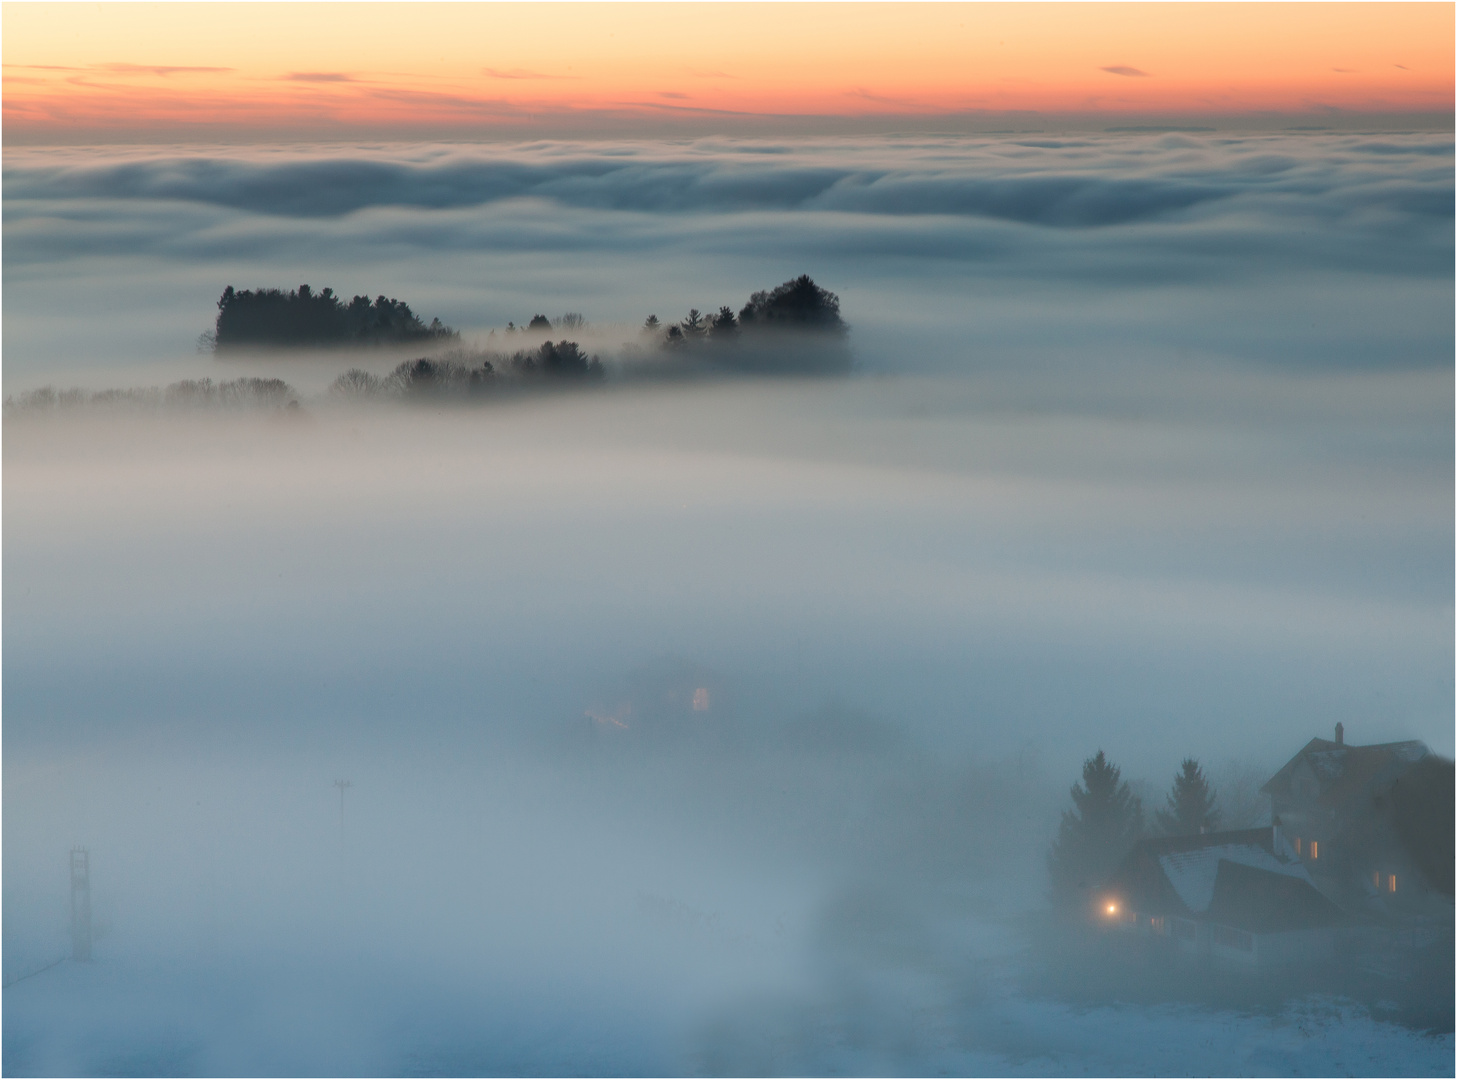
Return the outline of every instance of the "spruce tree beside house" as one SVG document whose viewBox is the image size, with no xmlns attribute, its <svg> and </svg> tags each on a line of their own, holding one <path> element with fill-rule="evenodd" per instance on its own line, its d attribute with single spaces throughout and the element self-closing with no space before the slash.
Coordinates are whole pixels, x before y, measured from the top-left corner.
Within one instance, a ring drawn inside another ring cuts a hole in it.
<svg viewBox="0 0 1457 1080">
<path fill-rule="evenodd" d="M 1091 890 L 1107 877 L 1143 834 L 1143 813 L 1141 802 L 1121 779 L 1120 769 L 1107 760 L 1101 748 L 1095 756 L 1084 761 L 1081 784 L 1074 784 L 1070 792 L 1075 809 L 1063 812 L 1058 834 L 1049 853 L 1048 861 L 1052 898 L 1061 905 L 1074 905 L 1086 900 Z"/>
<path fill-rule="evenodd" d="M 1156 819 L 1159 830 L 1167 836 L 1190 835 L 1215 831 L 1221 814 L 1215 805 L 1215 795 L 1195 758 L 1185 758 L 1181 764 L 1181 772 L 1176 775 L 1167 800 L 1167 809 L 1156 811 Z"/>
</svg>

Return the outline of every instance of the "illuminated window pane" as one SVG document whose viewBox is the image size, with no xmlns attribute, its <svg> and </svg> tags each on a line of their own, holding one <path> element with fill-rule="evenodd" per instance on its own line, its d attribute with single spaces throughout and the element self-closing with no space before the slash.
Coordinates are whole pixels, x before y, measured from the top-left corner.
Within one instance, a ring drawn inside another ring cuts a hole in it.
<svg viewBox="0 0 1457 1080">
<path fill-rule="evenodd" d="M 1310 859 L 1313 860 L 1317 859 L 1318 855 L 1318 842 L 1313 840 L 1310 843 Z"/>
<path fill-rule="evenodd" d="M 1388 876 L 1388 890 L 1393 893 L 1396 891 L 1396 878 L 1394 874 Z"/>
</svg>

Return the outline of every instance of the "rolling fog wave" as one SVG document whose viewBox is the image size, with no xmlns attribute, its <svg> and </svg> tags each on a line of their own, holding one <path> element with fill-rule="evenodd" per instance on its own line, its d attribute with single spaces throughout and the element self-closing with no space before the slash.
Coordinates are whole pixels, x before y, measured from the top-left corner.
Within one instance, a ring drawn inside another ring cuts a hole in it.
<svg viewBox="0 0 1457 1080">
<path fill-rule="evenodd" d="M 1322 200 L 1339 215 L 1378 211 L 1440 219 L 1452 217 L 1451 141 L 1424 136 L 1388 136 L 1380 142 L 1360 135 L 1194 139 L 1182 134 L 1151 138 L 1110 136 L 1094 140 L 960 140 L 939 144 L 903 140 L 867 153 L 863 145 L 823 142 L 781 147 L 766 161 L 763 147 L 707 141 L 672 152 L 650 144 L 615 148 L 610 157 L 574 144 L 504 147 L 487 156 L 450 149 L 367 157 L 222 156 L 142 157 L 119 163 L 50 163 L 42 150 L 9 156 L 4 173 L 8 200 L 52 202 L 99 199 L 194 202 L 267 214 L 305 217 L 345 215 L 370 207 L 462 208 L 515 199 L 538 198 L 566 207 L 655 213 L 813 210 L 882 215 L 968 215 L 1055 227 L 1094 227 L 1144 221 L 1239 196 Z"/>
</svg>

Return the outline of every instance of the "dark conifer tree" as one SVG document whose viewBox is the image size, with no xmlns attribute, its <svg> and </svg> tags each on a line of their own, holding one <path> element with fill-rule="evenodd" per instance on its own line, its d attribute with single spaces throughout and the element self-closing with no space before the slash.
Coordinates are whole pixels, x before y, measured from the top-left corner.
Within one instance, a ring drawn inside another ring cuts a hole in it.
<svg viewBox="0 0 1457 1080">
<path fill-rule="evenodd" d="M 1083 899 L 1109 874 L 1140 837 L 1144 825 L 1141 801 L 1131 793 L 1118 768 L 1108 761 L 1100 748 L 1095 756 L 1084 761 L 1081 784 L 1074 784 L 1070 792 L 1075 809 L 1063 812 L 1058 834 L 1049 854 L 1048 862 L 1053 898 L 1061 903 L 1074 904 Z"/>
<path fill-rule="evenodd" d="M 1181 772 L 1176 775 L 1170 792 L 1167 797 L 1167 809 L 1157 810 L 1156 819 L 1159 830 L 1167 835 L 1191 835 L 1214 830 L 1221 815 L 1215 806 L 1215 794 L 1210 787 L 1196 759 L 1186 758 L 1181 764 Z"/>
<path fill-rule="evenodd" d="M 713 340 L 720 342 L 732 340 L 737 337 L 739 328 L 737 319 L 732 309 L 727 306 L 722 306 L 717 315 L 710 318 L 710 330 Z"/>
</svg>

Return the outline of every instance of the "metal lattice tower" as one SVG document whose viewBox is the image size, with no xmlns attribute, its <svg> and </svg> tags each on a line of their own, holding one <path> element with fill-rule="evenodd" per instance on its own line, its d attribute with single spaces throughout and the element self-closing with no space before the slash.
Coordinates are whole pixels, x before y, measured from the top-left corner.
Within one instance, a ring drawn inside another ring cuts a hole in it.
<svg viewBox="0 0 1457 1080">
<path fill-rule="evenodd" d="M 92 952 L 91 897 L 89 879 L 89 856 L 85 848 L 73 848 L 70 854 L 72 959 L 80 961 L 90 961 Z"/>
</svg>

